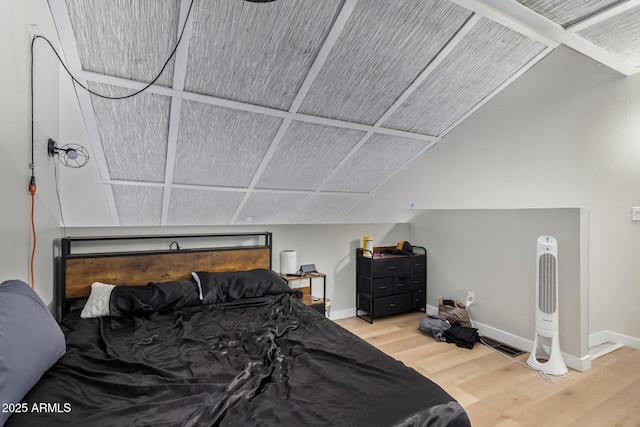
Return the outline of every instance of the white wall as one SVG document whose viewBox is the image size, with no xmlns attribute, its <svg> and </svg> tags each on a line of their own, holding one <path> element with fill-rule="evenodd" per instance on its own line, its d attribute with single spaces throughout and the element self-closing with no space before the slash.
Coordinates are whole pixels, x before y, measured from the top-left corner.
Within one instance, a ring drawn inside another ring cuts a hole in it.
<svg viewBox="0 0 640 427">
<path fill-rule="evenodd" d="M 640 205 L 640 75 L 626 78 L 566 47 L 559 47 L 483 107 L 364 203 L 350 213 L 346 220 L 363 222 L 363 218 L 375 222 L 393 215 L 400 219 L 412 201 L 420 209 L 444 209 L 582 207 L 589 211 L 589 266 L 590 334 L 606 330 L 636 338 L 640 337 L 637 304 L 640 299 L 640 222 L 631 222 L 630 207 Z"/>
<path fill-rule="evenodd" d="M 0 193 L 2 200 L 2 212 L 0 254 L 0 281 L 16 278 L 29 283 L 29 259 L 30 255 L 29 234 L 30 196 L 28 190 L 31 157 L 30 84 L 30 24 L 38 24 L 34 32 L 50 39 L 55 47 L 59 44 L 46 0 L 0 1 L 0 48 L 4 63 L 0 70 L 1 93 L 0 104 L 0 120 L 2 156 L 0 163 Z M 38 40 L 35 46 L 35 81 L 34 86 L 35 104 L 35 170 L 37 186 L 35 212 L 37 239 L 35 263 L 35 289 L 46 303 L 51 303 L 53 292 L 53 239 L 59 235 L 59 212 L 55 194 L 53 162 L 48 158 L 46 147 L 49 136 L 56 139 L 58 134 L 58 86 L 59 71 L 57 60 L 43 40 Z"/>
<path fill-rule="evenodd" d="M 476 303 L 469 308 L 475 325 L 484 334 L 528 351 L 532 350 L 535 328 L 536 252 L 538 236 L 550 235 L 558 239 L 558 275 L 560 347 L 569 366 L 581 370 L 587 369 L 590 362 L 588 350 L 588 281 L 582 277 L 582 263 L 587 262 L 580 257 L 583 240 L 581 223 L 584 219 L 580 209 L 570 208 L 552 209 L 485 209 L 425 210 L 411 222 L 411 239 L 428 249 L 427 304 L 436 308 L 440 297 L 465 301 L 467 291 L 474 291 Z"/>
</svg>

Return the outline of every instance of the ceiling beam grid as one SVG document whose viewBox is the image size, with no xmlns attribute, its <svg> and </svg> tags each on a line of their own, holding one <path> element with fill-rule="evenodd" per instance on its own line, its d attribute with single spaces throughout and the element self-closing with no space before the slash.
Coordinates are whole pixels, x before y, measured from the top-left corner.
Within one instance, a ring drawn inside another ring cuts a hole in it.
<svg viewBox="0 0 640 427">
<path fill-rule="evenodd" d="M 394 136 L 398 136 L 427 141 L 437 140 L 438 138 L 434 136 L 387 128 L 335 119 L 315 116 L 299 113 L 292 113 L 288 111 L 220 98 L 213 96 L 177 90 L 163 86 L 153 85 L 146 92 L 171 97 L 178 97 L 184 100 L 189 100 L 201 103 L 276 117 L 285 118 L 317 124 L 368 132 L 369 131 Z M 76 77 L 99 83 L 121 87 L 133 90 L 138 90 L 144 87 L 146 83 L 80 70 L 72 72 Z"/>
<path fill-rule="evenodd" d="M 169 125 L 167 145 L 167 155 L 165 165 L 165 173 L 161 217 L 161 225 L 168 225 L 168 220 L 172 186 L 175 165 L 179 128 L 182 109 L 182 99 L 174 96 L 171 100 Z M 172 85 L 174 90 L 182 91 L 184 88 L 187 67 L 189 46 L 193 27 L 193 15 L 187 15 L 191 4 L 191 0 L 182 0 L 180 7 L 180 16 L 178 22 L 178 38 L 183 27 L 182 39 L 176 50 Z"/>
<path fill-rule="evenodd" d="M 475 105 L 462 116 L 442 132 L 438 137 L 443 138 L 457 126 L 459 125 L 471 115 L 475 112 L 519 77 L 548 54 L 553 51 L 553 47 L 547 47 L 512 75 L 488 95 Z"/>
<path fill-rule="evenodd" d="M 436 56 L 425 68 L 420 74 L 412 83 L 377 121 L 374 125 L 374 128 L 379 128 L 409 97 L 445 59 L 460 42 L 473 28 L 479 21 L 481 17 L 474 13 L 461 28 L 456 33 Z"/>
<path fill-rule="evenodd" d="M 574 28 L 568 30 L 515 0 L 508 1 L 500 0 L 450 0 L 460 5 L 534 39 L 542 42 L 550 47 L 555 48 L 561 43 L 627 76 L 637 73 L 639 69 L 623 59 L 599 47 L 587 40 L 577 35 Z M 594 21 L 589 24 L 594 25 Z"/>
<path fill-rule="evenodd" d="M 261 162 L 247 189 L 253 189 L 264 172 L 292 122 L 298 109 L 306 96 L 313 82 L 324 65 L 332 49 L 343 30 L 356 5 L 358 0 L 347 0 L 343 5 L 325 40 L 296 95 L 288 111 L 289 115 L 282 123 L 267 152 Z M 229 224 L 235 224 L 239 215 L 244 207 L 249 197 L 250 192 L 247 192 L 236 209 Z"/>
<path fill-rule="evenodd" d="M 308 190 L 286 189 L 264 189 L 254 188 L 252 189 L 236 187 L 230 187 L 190 184 L 172 184 L 173 189 L 183 189 L 205 191 L 216 191 L 242 193 L 250 193 L 287 194 L 300 196 L 303 195 L 326 194 L 330 194 L 357 195 L 361 196 L 365 194 L 361 192 L 343 192 Z M 107 186 L 132 186 L 139 187 L 160 188 L 164 187 L 164 183 L 158 182 L 126 181 L 128 180 L 112 180 L 102 183 Z"/>
<path fill-rule="evenodd" d="M 601 22 L 634 8 L 640 6 L 640 0 L 628 0 L 628 1 L 615 5 L 572 25 L 568 26 L 565 30 L 569 33 L 576 33 Z"/>
</svg>

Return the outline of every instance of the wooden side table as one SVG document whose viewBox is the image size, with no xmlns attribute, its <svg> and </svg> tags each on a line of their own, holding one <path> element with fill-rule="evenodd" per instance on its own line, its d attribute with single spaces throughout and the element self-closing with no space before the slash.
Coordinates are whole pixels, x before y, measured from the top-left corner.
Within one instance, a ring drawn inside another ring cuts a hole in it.
<svg viewBox="0 0 640 427">
<path fill-rule="evenodd" d="M 280 273 L 280 275 L 289 285 L 292 289 L 301 291 L 303 292 L 303 296 L 301 300 L 304 304 L 309 306 L 326 316 L 326 274 L 317 272 L 307 273 L 304 275 L 289 275 Z M 314 297 L 312 292 L 313 286 L 313 279 L 317 278 L 322 278 L 323 282 L 323 298 Z M 296 287 L 292 286 L 292 282 L 299 282 L 306 281 L 308 280 L 308 286 L 303 286 Z"/>
</svg>

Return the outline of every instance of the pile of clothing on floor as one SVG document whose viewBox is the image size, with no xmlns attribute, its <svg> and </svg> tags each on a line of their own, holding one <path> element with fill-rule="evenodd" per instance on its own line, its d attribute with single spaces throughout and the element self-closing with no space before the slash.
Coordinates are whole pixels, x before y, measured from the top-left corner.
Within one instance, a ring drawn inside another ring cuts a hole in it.
<svg viewBox="0 0 640 427">
<path fill-rule="evenodd" d="M 419 322 L 419 329 L 423 332 L 434 337 L 436 341 L 451 343 L 455 343 L 458 347 L 472 349 L 475 343 L 481 340 L 477 328 L 473 328 L 468 310 L 463 302 L 440 298 L 439 305 L 438 315 L 428 315 Z"/>
</svg>

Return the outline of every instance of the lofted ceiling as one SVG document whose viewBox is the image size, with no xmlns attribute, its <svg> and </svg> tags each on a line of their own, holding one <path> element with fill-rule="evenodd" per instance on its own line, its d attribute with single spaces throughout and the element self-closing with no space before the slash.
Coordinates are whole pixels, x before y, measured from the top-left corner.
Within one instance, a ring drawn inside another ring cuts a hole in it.
<svg viewBox="0 0 640 427">
<path fill-rule="evenodd" d="M 93 166 L 98 168 L 114 225 L 191 225 L 333 223 L 429 149 L 478 108 L 560 44 L 569 46 L 626 75 L 634 74 L 640 65 L 640 1 L 590 0 L 282 0 L 266 3 L 228 0 L 160 0 L 49 0 L 67 64 L 74 76 L 93 91 L 109 96 L 124 96 L 142 88 L 158 74 L 185 29 L 175 53 L 156 82 L 138 96 L 117 100 L 101 98 L 75 87 L 90 140 Z"/>
</svg>

